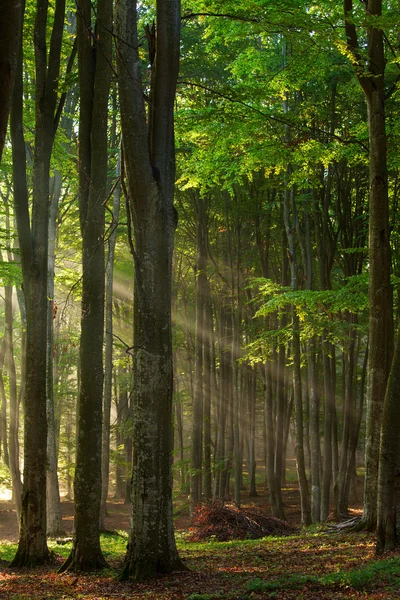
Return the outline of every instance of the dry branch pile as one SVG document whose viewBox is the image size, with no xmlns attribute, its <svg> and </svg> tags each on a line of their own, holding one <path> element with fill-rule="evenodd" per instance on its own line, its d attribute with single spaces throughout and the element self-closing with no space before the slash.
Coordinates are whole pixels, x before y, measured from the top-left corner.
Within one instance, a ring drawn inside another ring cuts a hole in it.
<svg viewBox="0 0 400 600">
<path fill-rule="evenodd" d="M 192 522 L 191 532 L 189 538 L 192 541 L 199 541 L 207 539 L 215 539 L 219 541 L 225 541 L 235 539 L 258 539 L 267 536 L 278 536 L 291 535 L 297 530 L 286 522 L 271 516 L 266 516 L 246 509 L 240 510 L 234 507 L 228 507 L 219 502 L 214 501 L 199 506 L 195 508 Z"/>
</svg>

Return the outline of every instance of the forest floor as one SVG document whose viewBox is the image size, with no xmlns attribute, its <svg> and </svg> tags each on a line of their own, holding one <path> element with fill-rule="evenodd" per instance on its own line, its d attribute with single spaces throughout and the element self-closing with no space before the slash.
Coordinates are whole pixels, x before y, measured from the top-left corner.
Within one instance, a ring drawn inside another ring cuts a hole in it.
<svg viewBox="0 0 400 600">
<path fill-rule="evenodd" d="M 107 528 L 114 533 L 102 535 L 102 548 L 111 569 L 89 575 L 66 574 L 58 575 L 57 570 L 70 551 L 71 544 L 59 545 L 54 541 L 49 541 L 49 546 L 55 554 L 55 562 L 50 566 L 38 569 L 13 570 L 8 565 L 16 550 L 17 528 L 15 512 L 10 502 L 0 503 L 0 598 L 19 600 L 68 600 L 74 598 L 86 600 L 121 599 L 154 600 L 255 600 L 271 598 L 294 600 L 367 598 L 371 600 L 400 598 L 400 555 L 393 553 L 377 558 L 374 553 L 375 541 L 372 535 L 364 533 L 330 533 L 324 527 L 300 528 L 299 494 L 294 484 L 284 489 L 284 502 L 288 521 L 299 528 L 292 536 L 225 542 L 191 542 L 186 539 L 191 524 L 188 514 L 181 514 L 175 522 L 179 552 L 189 570 L 158 578 L 144 583 L 120 582 L 118 578 L 126 546 L 129 521 L 129 507 L 114 501 L 108 504 Z M 268 515 L 269 509 L 266 492 L 262 490 L 258 497 L 250 499 L 244 494 L 243 505 Z M 66 535 L 71 535 L 74 504 L 64 501 L 62 505 Z M 360 502 L 355 502 L 352 514 L 361 514 Z"/>
</svg>

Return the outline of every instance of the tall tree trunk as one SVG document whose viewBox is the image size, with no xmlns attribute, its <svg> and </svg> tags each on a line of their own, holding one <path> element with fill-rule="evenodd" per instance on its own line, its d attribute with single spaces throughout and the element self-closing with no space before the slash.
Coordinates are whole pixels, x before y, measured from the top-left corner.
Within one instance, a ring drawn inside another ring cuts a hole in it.
<svg viewBox="0 0 400 600">
<path fill-rule="evenodd" d="M 8 443 L 9 457 L 9 464 L 12 482 L 13 496 L 16 508 L 18 523 L 20 525 L 22 494 L 22 485 L 20 469 L 19 444 L 18 430 L 19 428 L 19 407 L 17 391 L 16 371 L 14 359 L 13 326 L 13 290 L 12 286 L 5 286 L 5 325 L 6 353 L 6 360 L 9 382 L 10 411 L 9 426 L 9 439 Z"/>
<path fill-rule="evenodd" d="M 212 405 L 211 374 L 212 369 L 211 352 L 211 346 L 213 342 L 213 319 L 211 295 L 210 284 L 207 278 L 205 289 L 204 324 L 204 348 L 203 353 L 204 365 L 203 369 L 204 373 L 203 402 L 204 440 L 204 458 L 203 481 L 203 489 L 205 498 L 209 500 L 212 496 L 212 481 L 211 458 L 211 448 L 212 444 L 211 431 Z"/>
<path fill-rule="evenodd" d="M 104 206 L 107 195 L 107 126 L 108 104 L 111 74 L 111 50 L 112 2 L 108 0 L 98 0 L 96 16 L 95 40 L 91 34 L 92 8 L 90 0 L 80 0 L 77 6 L 78 67 L 80 92 L 79 145 L 79 195 L 80 225 L 82 237 L 82 287 L 80 355 L 80 385 L 77 414 L 77 448 L 74 487 L 75 512 L 74 519 L 75 531 L 72 551 L 60 570 L 87 571 L 104 567 L 106 563 L 100 548 L 101 460 L 103 375 L 104 306 L 105 286 L 104 235 L 105 210 Z"/>
<path fill-rule="evenodd" d="M 22 16 L 24 9 L 24 3 L 20 0 L 3 0 L 0 4 L 0 81 L 2 82 L 0 90 L 0 163 L 5 142 L 8 118 L 11 106 L 12 96 L 16 71 L 17 67 L 18 53 L 20 43 L 22 20 Z"/>
<path fill-rule="evenodd" d="M 310 403 L 310 415 L 311 459 L 311 516 L 313 522 L 320 522 L 321 500 L 321 482 L 320 478 L 321 460 L 320 435 L 320 403 L 317 376 L 315 349 L 315 340 L 313 337 L 308 345 L 308 376 Z"/>
<path fill-rule="evenodd" d="M 196 312 L 195 345 L 194 385 L 193 408 L 192 453 L 191 468 L 192 472 L 191 479 L 191 502 L 192 508 L 201 501 L 202 488 L 203 428 L 203 388 L 204 370 L 203 366 L 204 332 L 205 300 L 205 292 L 207 277 L 205 273 L 207 253 L 207 220 L 206 205 L 202 199 L 198 199 L 197 206 L 196 247 Z"/>
<path fill-rule="evenodd" d="M 53 364 L 54 360 L 54 329 L 53 325 L 55 305 L 54 292 L 55 258 L 56 232 L 56 222 L 58 210 L 58 205 L 61 192 L 61 174 L 56 170 L 52 182 L 53 186 L 50 199 L 49 224 L 48 259 L 48 325 L 47 348 L 47 400 L 46 404 L 47 420 L 47 469 L 46 486 L 47 508 L 47 535 L 53 537 L 62 534 L 64 530 L 62 520 L 58 475 L 57 469 L 58 462 L 56 436 L 54 382 Z"/>
<path fill-rule="evenodd" d="M 399 520 L 400 514 L 399 508 L 400 500 L 400 481 L 399 460 L 400 438 L 398 425 L 400 421 L 400 406 L 399 402 L 400 386 L 400 322 L 399 324 L 397 342 L 390 373 L 384 405 L 380 446 L 380 457 L 378 487 L 378 511 L 377 534 L 377 553 L 394 549 L 395 545 L 400 543 L 400 524 Z"/>
<path fill-rule="evenodd" d="M 135 0 L 118 0 L 116 17 L 118 46 L 117 58 L 123 144 L 129 192 L 129 206 L 134 227 L 135 244 L 130 240 L 132 254 L 135 262 L 134 355 L 134 372 L 135 382 L 133 416 L 133 437 L 132 512 L 129 544 L 123 575 L 139 580 L 182 567 L 175 544 L 172 516 L 172 448 L 173 444 L 172 411 L 173 377 L 172 366 L 171 311 L 172 250 L 176 218 L 173 202 L 175 174 L 173 109 L 179 64 L 180 30 L 180 5 L 178 0 L 157 0 L 155 28 L 147 28 L 150 49 L 151 83 L 147 123 L 141 77 L 137 25 L 137 9 Z"/>
<path fill-rule="evenodd" d="M 34 31 L 35 65 L 35 103 L 36 113 L 33 176 L 32 222 L 30 222 L 26 177 L 25 152 L 22 121 L 23 88 L 22 83 L 22 47 L 21 49 L 14 90 L 11 123 L 13 150 L 14 203 L 20 249 L 26 309 L 27 329 L 24 411 L 24 472 L 20 537 L 17 553 L 12 563 L 13 567 L 45 563 L 50 557 L 46 540 L 46 465 L 47 443 L 46 392 L 47 306 L 47 273 L 50 158 L 59 116 L 56 110 L 61 48 L 65 10 L 65 0 L 56 0 L 48 53 L 47 49 L 48 29 L 48 0 L 37 0 Z"/>
<path fill-rule="evenodd" d="M 113 205 L 111 229 L 108 241 L 108 252 L 106 264 L 105 303 L 105 340 L 103 412 L 102 439 L 102 487 L 100 513 L 100 528 L 105 529 L 106 504 L 109 486 L 110 454 L 111 405 L 112 401 L 113 365 L 113 293 L 114 267 L 114 259 L 120 206 L 121 186 L 118 181 L 113 192 Z M 120 177 L 121 170 L 119 157 L 115 176 Z"/>
<path fill-rule="evenodd" d="M 385 108 L 385 87 L 384 74 L 385 70 L 384 37 L 383 29 L 374 25 L 382 13 L 382 0 L 370 0 L 365 5 L 368 25 L 367 30 L 368 41 L 367 48 L 368 60 L 364 61 L 359 47 L 355 25 L 352 19 L 353 0 L 344 0 L 345 25 L 348 47 L 353 65 L 367 102 L 368 112 L 369 146 L 369 177 L 370 183 L 369 206 L 369 335 L 370 344 L 368 371 L 366 438 L 365 457 L 366 469 L 364 491 L 364 510 L 363 519 L 367 528 L 371 530 L 375 529 L 377 518 L 377 492 L 380 434 L 382 412 L 393 349 L 392 289 L 390 282 L 390 242 L 387 170 L 387 146 Z"/>
<path fill-rule="evenodd" d="M 323 466 L 322 492 L 321 499 L 321 520 L 324 521 L 328 518 L 330 502 L 330 493 L 332 478 L 332 430 L 333 398 L 331 370 L 331 362 L 329 356 L 329 344 L 325 338 L 323 340 L 323 349 L 324 393 L 325 401 L 324 424 Z"/>
</svg>

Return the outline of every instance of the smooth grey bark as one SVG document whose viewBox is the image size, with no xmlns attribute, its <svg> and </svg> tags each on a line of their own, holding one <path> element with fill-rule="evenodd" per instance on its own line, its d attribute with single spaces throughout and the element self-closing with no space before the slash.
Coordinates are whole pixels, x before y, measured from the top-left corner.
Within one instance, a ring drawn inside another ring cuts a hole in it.
<svg viewBox="0 0 400 600">
<path fill-rule="evenodd" d="M 77 413 L 77 445 L 74 487 L 74 538 L 72 551 L 60 570 L 87 571 L 101 568 L 107 565 L 100 547 L 101 459 L 102 425 L 103 369 L 105 275 L 104 243 L 105 203 L 107 196 L 107 149 L 108 145 L 107 132 L 108 104 L 111 76 L 112 44 L 111 28 L 112 24 L 112 1 L 102 0 L 97 2 L 95 36 L 92 35 L 92 5 L 90 0 L 79 0 L 77 7 L 78 70 L 80 93 L 79 142 L 79 211 L 82 240 L 82 283 L 80 361 L 80 384 Z"/>
<path fill-rule="evenodd" d="M 151 80 L 147 120 L 142 85 L 137 26 L 137 8 L 135 0 L 119 0 L 116 5 L 117 61 L 122 134 L 129 198 L 128 204 L 134 232 L 134 242 L 130 238 L 130 246 L 135 265 L 134 357 L 133 443 L 132 504 L 131 525 L 128 550 L 122 576 L 143 579 L 183 567 L 176 548 L 172 516 L 172 450 L 173 444 L 172 411 L 173 378 L 172 361 L 171 313 L 172 254 L 176 221 L 176 212 L 173 205 L 175 174 L 174 127 L 173 111 L 179 64 L 180 34 L 180 4 L 178 0 L 157 0 L 155 26 L 147 29 L 150 50 Z"/>
<path fill-rule="evenodd" d="M 10 465 L 10 462 L 8 446 L 7 419 L 7 398 L 5 392 L 4 380 L 3 375 L 3 371 L 5 359 L 6 349 L 6 336 L 4 335 L 1 342 L 0 349 L 0 386 L 1 408 L 1 443 L 3 454 L 3 460 L 5 464 L 9 469 Z"/>
<path fill-rule="evenodd" d="M 211 346 L 213 342 L 213 317 L 211 295 L 210 284 L 207 278 L 205 289 L 204 324 L 204 347 L 203 351 L 204 373 L 203 402 L 203 415 L 204 427 L 203 436 L 204 454 L 203 477 L 203 487 L 204 497 L 209 500 L 212 496 L 212 467 L 211 460 L 212 438 L 211 426 L 212 416 L 212 384 L 211 380 L 212 372 L 212 365 Z"/>
<path fill-rule="evenodd" d="M 354 328 L 351 328 L 352 317 L 348 316 L 350 330 L 349 331 L 348 338 L 345 342 L 343 366 L 344 364 L 344 393 L 343 416 L 343 426 L 339 469 L 336 483 L 337 489 L 337 494 L 336 513 L 339 515 L 347 515 L 348 510 L 346 494 L 346 474 L 348 469 L 353 416 L 354 412 L 354 392 L 355 342 L 356 334 Z"/>
<path fill-rule="evenodd" d="M 55 171 L 52 181 L 52 188 L 50 196 L 49 225 L 48 254 L 48 312 L 47 359 L 47 399 L 46 403 L 47 423 L 47 469 L 46 486 L 47 508 L 47 536 L 54 537 L 64 533 L 62 521 L 58 475 L 58 457 L 56 435 L 53 361 L 54 361 L 54 330 L 53 326 L 55 305 L 54 294 L 55 259 L 56 233 L 56 223 L 59 199 L 61 194 L 61 172 Z"/>
<path fill-rule="evenodd" d="M 14 357 L 13 326 L 13 286 L 5 286 L 5 319 L 6 363 L 9 381 L 9 396 L 10 400 L 9 405 L 10 409 L 9 413 L 9 437 L 8 441 L 9 463 L 10 472 L 12 481 L 13 497 L 15 503 L 18 522 L 20 524 L 21 511 L 22 507 L 22 485 L 20 468 L 19 445 L 18 428 L 19 430 L 19 407 L 17 389 L 16 371 Z"/>
<path fill-rule="evenodd" d="M 223 501 L 225 498 L 225 482 L 224 475 L 227 458 L 226 453 L 226 430 L 229 425 L 227 405 L 229 400 L 230 388 L 230 317 L 222 301 L 220 303 L 218 326 L 219 326 L 219 337 L 218 341 L 219 353 L 219 380 L 217 410 L 217 432 L 215 458 L 215 472 L 213 496 Z"/>
<path fill-rule="evenodd" d="M 305 465 L 304 444 L 303 409 L 301 375 L 301 357 L 299 319 L 294 305 L 291 310 L 292 322 L 293 381 L 293 392 L 296 422 L 296 464 L 300 491 L 301 509 L 301 522 L 307 525 L 311 523 L 311 509 L 308 484 Z M 296 211 L 294 195 L 294 187 L 285 189 L 284 200 L 284 221 L 288 245 L 288 253 L 290 269 L 291 283 L 291 290 L 298 290 L 297 275 L 297 265 L 294 238 L 296 223 Z M 287 172 L 290 176 L 290 165 Z"/>
<path fill-rule="evenodd" d="M 120 182 L 116 183 L 113 193 L 113 202 L 111 230 L 108 240 L 108 253 L 106 262 L 105 305 L 105 337 L 104 370 L 103 414 L 102 437 L 102 480 L 100 514 L 100 529 L 105 529 L 106 504 L 109 486 L 110 456 L 110 439 L 111 417 L 112 390 L 113 374 L 113 296 L 114 262 L 115 250 L 119 217 L 121 190 Z M 120 177 L 121 170 L 119 157 L 115 176 Z"/>
<path fill-rule="evenodd" d="M 195 268 L 196 284 L 196 313 L 195 336 L 194 381 L 192 432 L 191 479 L 191 504 L 192 508 L 201 501 L 202 493 L 202 471 L 203 449 L 203 406 L 204 384 L 204 373 L 203 358 L 205 341 L 204 332 L 205 304 L 205 295 L 207 280 L 206 270 L 207 254 L 207 208 L 204 200 L 199 198 L 197 202 L 196 211 L 196 264 Z"/>
<path fill-rule="evenodd" d="M 46 0 L 37 0 L 34 33 L 35 65 L 35 143 L 33 163 L 33 186 L 32 209 L 30 218 L 26 179 L 25 148 L 23 133 L 22 47 L 20 52 L 14 89 L 11 119 L 11 130 L 13 149 L 14 206 L 17 224 L 23 279 L 27 325 L 24 408 L 24 471 L 20 537 L 17 553 L 12 563 L 12 567 L 18 567 L 46 563 L 50 558 L 46 540 L 46 447 L 47 443 L 46 390 L 47 300 L 47 271 L 50 159 L 56 129 L 58 124 L 57 97 L 65 6 L 64 0 L 57 0 L 52 23 L 50 42 L 47 47 L 48 33 L 48 4 Z"/>
<path fill-rule="evenodd" d="M 329 355 L 331 346 L 324 335 L 322 342 L 323 346 L 323 366 L 324 388 L 324 433 L 323 456 L 323 471 L 321 495 L 321 520 L 324 521 L 328 518 L 330 503 L 330 494 L 332 479 L 332 464 L 333 460 L 332 443 L 333 417 L 334 402 L 333 401 L 333 392 L 331 368 L 331 363 Z"/>
<path fill-rule="evenodd" d="M 311 478 L 311 514 L 312 522 L 320 522 L 321 498 L 321 482 L 320 477 L 321 459 L 320 436 L 319 432 L 320 426 L 320 403 L 316 363 L 315 348 L 315 339 L 313 336 L 308 345 L 308 379 L 310 403 L 310 435 L 311 457 L 311 466 L 310 470 Z"/>
<path fill-rule="evenodd" d="M 246 366 L 244 375 L 245 387 L 247 394 L 248 426 L 248 461 L 249 483 L 249 497 L 258 497 L 255 477 L 256 471 L 256 453 L 255 449 L 256 421 L 256 396 L 257 374 L 256 368 L 251 368 L 250 366 Z"/>
</svg>

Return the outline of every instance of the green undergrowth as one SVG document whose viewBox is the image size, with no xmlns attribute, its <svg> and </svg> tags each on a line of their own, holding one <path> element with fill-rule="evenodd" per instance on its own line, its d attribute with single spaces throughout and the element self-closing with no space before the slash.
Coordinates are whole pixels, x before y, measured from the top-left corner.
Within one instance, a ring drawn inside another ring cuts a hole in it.
<svg viewBox="0 0 400 600">
<path fill-rule="evenodd" d="M 315 575 L 299 574 L 289 574 L 270 580 L 265 580 L 257 578 L 248 581 L 245 587 L 248 592 L 272 592 L 280 590 L 299 589 L 307 585 L 314 587 L 337 587 L 348 588 L 360 591 L 366 591 L 372 587 L 376 588 L 379 584 L 384 584 L 386 590 L 391 587 L 398 587 L 400 584 L 400 557 L 397 556 L 377 561 L 372 561 L 359 569 L 340 571 L 319 576 Z"/>
<path fill-rule="evenodd" d="M 189 568 L 192 575 L 173 574 L 165 578 L 155 579 L 136 591 L 138 599 L 157 599 L 212 600 L 251 600 L 255 598 L 318 598 L 341 598 L 344 592 L 349 599 L 361 595 L 371 597 L 374 591 L 384 592 L 389 599 L 391 592 L 400 590 L 400 555 L 392 554 L 376 560 L 373 553 L 374 541 L 370 534 L 332 535 L 310 528 L 291 536 L 241 540 L 189 542 L 183 532 L 177 536 L 177 546 L 182 559 Z M 125 531 L 101 533 L 101 545 L 105 558 L 112 567 L 92 576 L 77 579 L 57 576 L 56 569 L 44 570 L 42 574 L 31 573 L 9 574 L 0 585 L 0 589 L 12 589 L 13 594 L 5 597 L 17 599 L 25 578 L 25 587 L 29 589 L 33 582 L 46 586 L 53 586 L 43 598 L 54 600 L 80 597 L 86 600 L 99 600 L 107 588 L 118 597 L 118 592 L 113 589 L 119 585 L 117 577 L 128 539 Z M 13 559 L 18 545 L 3 541 L 0 545 L 0 558 L 2 566 Z M 49 549 L 63 559 L 68 556 L 72 546 L 71 542 L 59 546 L 55 540 L 48 540 Z M 21 599 L 32 598 L 28 595 L 20 595 Z M 122 588 L 121 596 L 125 597 L 125 592 Z M 179 596 L 175 594 L 183 587 Z"/>
<path fill-rule="evenodd" d="M 101 546 L 104 556 L 107 561 L 117 561 L 122 559 L 126 552 L 126 548 L 128 540 L 127 532 L 121 531 L 115 532 L 103 532 L 101 535 Z M 48 547 L 51 552 L 64 558 L 67 558 L 72 548 L 72 541 L 61 545 L 55 540 L 49 538 L 48 543 Z M 17 549 L 17 544 L 4 541 L 1 541 L 0 546 L 0 560 L 10 562 L 15 556 Z"/>
</svg>

